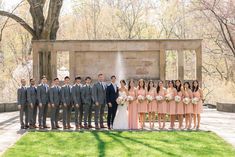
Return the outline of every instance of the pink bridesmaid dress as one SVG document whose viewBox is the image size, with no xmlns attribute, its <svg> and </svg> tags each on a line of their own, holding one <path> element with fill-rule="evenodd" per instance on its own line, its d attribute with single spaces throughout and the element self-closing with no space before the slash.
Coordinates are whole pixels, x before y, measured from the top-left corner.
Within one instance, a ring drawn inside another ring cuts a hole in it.
<svg viewBox="0 0 235 157">
<path fill-rule="evenodd" d="M 195 97 L 199 99 L 199 102 L 197 104 L 193 104 L 193 113 L 195 114 L 199 114 L 203 112 L 203 106 L 200 93 L 199 90 L 197 92 L 193 92 L 193 99 Z"/>
<path fill-rule="evenodd" d="M 129 129 L 138 129 L 138 111 L 137 100 L 133 100 L 135 101 L 131 101 L 128 106 L 128 125 Z M 131 91 L 129 91 L 129 96 L 133 96 L 131 97 L 135 98 L 135 91 L 133 90 Z"/>
<path fill-rule="evenodd" d="M 184 114 L 185 113 L 184 109 L 184 105 L 182 99 L 183 101 L 183 94 L 180 90 L 180 92 L 177 92 L 177 96 L 180 96 L 181 97 L 181 101 L 177 103 L 176 104 L 176 110 L 177 112 L 176 113 L 180 115 Z"/>
<path fill-rule="evenodd" d="M 184 104 L 185 108 L 185 114 L 193 114 L 193 103 L 192 105 L 191 100 L 189 104 Z M 190 93 L 187 91 L 185 91 L 185 93 L 184 98 L 188 98 L 191 99 L 191 91 Z"/>
<path fill-rule="evenodd" d="M 158 91 L 160 92 L 156 94 L 159 96 L 162 96 L 164 99 L 164 100 L 160 101 L 159 100 L 157 104 L 159 105 L 158 106 L 158 114 L 166 114 L 167 112 L 167 104 L 165 100 L 165 95 L 165 91 L 166 93 L 165 89 L 161 91 Z"/>
<path fill-rule="evenodd" d="M 172 89 L 167 89 L 167 94 L 170 94 L 171 95 L 173 99 L 168 102 L 167 103 L 168 109 L 168 113 L 171 115 L 175 115 L 176 113 L 176 104 L 174 98 L 174 93 L 175 89 L 174 88 Z"/>
<path fill-rule="evenodd" d="M 138 112 L 141 113 L 147 113 L 148 111 L 147 100 L 145 100 L 140 102 L 138 101 L 137 100 L 138 106 Z M 146 91 L 144 89 L 140 89 L 140 91 L 138 88 L 137 93 L 137 97 L 140 95 L 144 96 L 145 98 L 146 96 Z"/>
<path fill-rule="evenodd" d="M 156 99 L 156 90 L 154 87 L 154 90 L 150 90 L 148 93 L 147 91 L 147 95 L 149 95 L 153 97 L 155 99 L 153 100 L 152 101 L 148 103 L 148 112 L 157 112 L 158 108 L 157 102 Z"/>
</svg>

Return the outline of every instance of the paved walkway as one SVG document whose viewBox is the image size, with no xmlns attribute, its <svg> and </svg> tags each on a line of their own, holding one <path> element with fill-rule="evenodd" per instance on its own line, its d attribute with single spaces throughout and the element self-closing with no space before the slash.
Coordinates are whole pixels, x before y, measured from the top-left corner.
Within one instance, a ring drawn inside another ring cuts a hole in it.
<svg viewBox="0 0 235 157">
<path fill-rule="evenodd" d="M 204 109 L 204 113 L 202 114 L 201 129 L 203 130 L 207 130 L 215 132 L 217 134 L 233 145 L 235 148 L 235 113 L 231 113 L 219 112 L 214 109 Z M 20 130 L 19 119 L 18 112 L 10 112 L 8 113 L 0 113 L 0 143 L 0 155 L 8 148 L 14 144 L 26 131 L 24 130 Z M 168 128 L 169 124 L 168 122 L 167 126 Z M 146 130 L 148 130 L 147 127 Z"/>
<path fill-rule="evenodd" d="M 204 113 L 202 115 L 201 128 L 204 130 L 209 130 L 214 132 L 225 140 L 230 143 L 235 147 L 235 113 L 220 112 L 215 109 L 204 109 Z"/>
<path fill-rule="evenodd" d="M 26 131 L 24 130 L 20 130 L 19 123 L 19 113 L 17 112 L 9 112 L 7 113 L 0 113 L 0 155 L 8 148 L 16 142 Z"/>
</svg>

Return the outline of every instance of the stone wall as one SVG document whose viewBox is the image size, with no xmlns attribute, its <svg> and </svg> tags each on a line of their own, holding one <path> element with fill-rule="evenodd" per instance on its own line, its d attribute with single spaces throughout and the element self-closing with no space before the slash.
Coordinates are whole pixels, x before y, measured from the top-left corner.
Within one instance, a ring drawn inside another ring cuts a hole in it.
<svg viewBox="0 0 235 157">
<path fill-rule="evenodd" d="M 202 50 L 201 39 L 145 39 L 141 40 L 64 40 L 48 41 L 44 40 L 32 42 L 33 52 L 33 75 L 36 80 L 39 81 L 40 75 L 47 74 L 53 78 L 57 76 L 57 51 L 69 51 L 69 74 L 72 79 L 77 75 L 84 77 L 88 75 L 96 79 L 98 73 L 103 73 L 107 76 L 113 75 L 122 76 L 117 79 L 127 79 L 132 78 L 137 79 L 141 78 L 150 79 L 160 79 L 164 81 L 166 80 L 166 51 L 171 50 L 177 51 L 178 59 L 178 79 L 184 81 L 184 63 L 183 50 L 193 50 L 196 54 L 196 79 L 202 82 Z M 41 52 L 50 52 L 51 62 L 41 62 L 42 58 L 40 56 Z M 121 70 L 122 68 L 116 70 L 117 65 L 122 65 L 126 71 Z"/>
<path fill-rule="evenodd" d="M 157 52 L 76 52 L 75 54 L 76 58 L 75 65 L 76 63 L 75 70 L 75 75 L 78 75 L 83 77 L 90 76 L 93 78 L 97 78 L 97 74 L 100 73 L 104 73 L 107 78 L 108 76 L 108 78 L 112 75 L 116 75 L 118 79 L 128 79 L 132 78 L 137 79 L 142 78 L 155 79 L 159 79 L 160 77 L 159 70 L 160 66 L 159 59 L 159 51 L 155 51 Z"/>
<path fill-rule="evenodd" d="M 15 102 L 11 102 L 13 103 L 0 103 L 0 113 L 3 112 L 17 111 L 18 109 L 17 103 Z"/>
<path fill-rule="evenodd" d="M 225 103 L 217 102 L 217 103 L 216 107 L 218 111 L 229 112 L 235 113 L 235 103 Z"/>
</svg>

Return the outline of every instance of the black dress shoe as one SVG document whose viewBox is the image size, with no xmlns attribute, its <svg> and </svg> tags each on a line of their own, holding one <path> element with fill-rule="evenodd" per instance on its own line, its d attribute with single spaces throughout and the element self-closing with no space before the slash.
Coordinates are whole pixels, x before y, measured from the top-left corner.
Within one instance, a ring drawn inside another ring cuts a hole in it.
<svg viewBox="0 0 235 157">
<path fill-rule="evenodd" d="M 103 125 L 100 125 L 100 128 L 108 128 Z"/>
<path fill-rule="evenodd" d="M 25 127 L 23 128 L 28 129 L 29 127 L 29 125 L 25 125 Z"/>
<path fill-rule="evenodd" d="M 95 128 L 91 125 L 88 125 L 89 128 Z"/>
<path fill-rule="evenodd" d="M 19 127 L 22 129 L 25 129 L 25 127 L 23 126 Z"/>
<path fill-rule="evenodd" d="M 47 129 L 45 128 L 50 128 L 50 127 L 46 125 L 42 127 L 44 128 Z"/>
</svg>

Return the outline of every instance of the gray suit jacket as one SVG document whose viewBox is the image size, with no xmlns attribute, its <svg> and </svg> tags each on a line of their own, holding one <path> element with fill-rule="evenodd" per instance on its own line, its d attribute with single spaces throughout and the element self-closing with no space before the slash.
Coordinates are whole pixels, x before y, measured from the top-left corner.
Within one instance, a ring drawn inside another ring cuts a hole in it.
<svg viewBox="0 0 235 157">
<path fill-rule="evenodd" d="M 74 104 L 79 104 L 80 106 L 82 102 L 81 98 L 82 86 L 80 86 L 76 84 L 74 84 L 72 88 L 72 95 Z"/>
<path fill-rule="evenodd" d="M 27 105 L 27 89 L 25 86 L 25 90 L 23 87 L 19 87 L 21 88 L 18 88 L 17 93 L 17 97 L 18 105 Z"/>
<path fill-rule="evenodd" d="M 82 102 L 85 104 L 92 104 L 93 103 L 92 92 L 92 86 L 88 87 L 87 85 L 84 85 L 82 91 Z"/>
<path fill-rule="evenodd" d="M 56 86 L 52 86 L 49 91 L 49 96 L 51 105 L 52 104 L 59 105 L 61 102 L 61 87 L 58 86 L 58 89 Z"/>
<path fill-rule="evenodd" d="M 27 100 L 30 105 L 32 102 L 33 105 L 37 104 L 37 87 L 36 87 L 31 86 L 27 88 Z"/>
<path fill-rule="evenodd" d="M 41 83 L 37 88 L 37 94 L 38 102 L 44 104 L 48 104 L 49 102 L 49 86 L 47 85 L 43 86 Z"/>
<path fill-rule="evenodd" d="M 100 104 L 106 104 L 106 91 L 107 85 L 105 84 L 103 89 L 103 87 L 98 81 L 96 84 L 95 83 L 92 90 L 93 94 L 93 98 L 95 103 L 98 102 Z"/>
<path fill-rule="evenodd" d="M 72 89 L 70 85 L 67 87 L 65 84 L 63 87 L 62 85 L 61 92 L 61 97 L 63 104 L 67 104 L 68 105 L 72 104 L 73 100 L 72 99 L 72 91 L 71 93 Z"/>
</svg>

